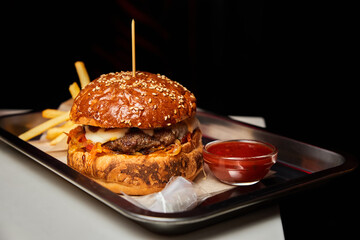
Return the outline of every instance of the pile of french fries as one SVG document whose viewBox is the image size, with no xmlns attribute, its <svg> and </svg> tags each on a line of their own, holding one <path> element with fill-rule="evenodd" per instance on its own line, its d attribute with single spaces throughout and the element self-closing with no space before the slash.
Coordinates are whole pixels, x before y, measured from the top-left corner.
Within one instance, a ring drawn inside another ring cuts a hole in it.
<svg viewBox="0 0 360 240">
<path fill-rule="evenodd" d="M 45 132 L 46 132 L 46 139 L 50 141 L 50 145 L 55 145 L 62 141 L 66 136 L 69 131 L 78 125 L 69 120 L 69 115 L 70 111 L 62 111 L 54 109 L 47 109 L 42 112 L 42 118 L 50 119 L 41 124 L 34 127 L 25 132 L 18 137 L 25 141 L 27 141 Z M 77 61 L 75 65 L 76 70 L 79 77 L 81 88 L 84 88 L 90 81 L 88 73 L 83 62 Z M 74 100 L 80 91 L 79 85 L 75 82 L 69 86 L 69 90 L 71 95 Z"/>
</svg>

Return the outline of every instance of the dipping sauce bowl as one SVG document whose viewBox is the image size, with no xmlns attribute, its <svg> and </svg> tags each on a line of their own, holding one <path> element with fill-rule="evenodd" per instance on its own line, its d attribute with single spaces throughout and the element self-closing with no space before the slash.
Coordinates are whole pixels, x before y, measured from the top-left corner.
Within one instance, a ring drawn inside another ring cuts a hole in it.
<svg viewBox="0 0 360 240">
<path fill-rule="evenodd" d="M 243 186 L 255 184 L 265 177 L 274 163 L 276 162 L 278 151 L 276 147 L 268 143 L 256 140 L 216 140 L 205 145 L 203 153 L 204 160 L 208 165 L 213 174 L 221 181 L 227 184 L 239 186 Z"/>
</svg>

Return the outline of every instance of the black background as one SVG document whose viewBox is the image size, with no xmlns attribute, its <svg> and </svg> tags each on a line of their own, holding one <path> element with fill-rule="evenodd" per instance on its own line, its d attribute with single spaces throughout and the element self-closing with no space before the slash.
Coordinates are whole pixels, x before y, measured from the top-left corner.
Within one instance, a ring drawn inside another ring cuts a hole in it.
<svg viewBox="0 0 360 240">
<path fill-rule="evenodd" d="M 359 77 L 355 60 L 358 55 L 356 50 L 355 5 L 346 2 L 308 1 L 179 1 L 120 1 L 49 1 L 45 3 L 23 2 L 2 3 L 2 45 L 2 71 L 0 108 L 27 108 L 39 110 L 52 107 L 69 98 L 68 85 L 78 80 L 74 65 L 77 60 L 84 60 L 91 79 L 112 71 L 131 70 L 131 49 L 130 26 L 132 17 L 136 22 L 136 56 L 138 70 L 164 74 L 181 83 L 193 92 L 197 98 L 199 107 L 224 115 L 264 116 L 268 130 L 322 147 L 359 155 L 359 120 L 358 111 L 359 102 L 357 81 Z M 358 171 L 332 181 L 318 188 L 286 198 L 280 204 L 285 236 L 289 238 L 348 234 L 354 232 L 359 200 L 358 193 L 359 175 Z"/>
</svg>

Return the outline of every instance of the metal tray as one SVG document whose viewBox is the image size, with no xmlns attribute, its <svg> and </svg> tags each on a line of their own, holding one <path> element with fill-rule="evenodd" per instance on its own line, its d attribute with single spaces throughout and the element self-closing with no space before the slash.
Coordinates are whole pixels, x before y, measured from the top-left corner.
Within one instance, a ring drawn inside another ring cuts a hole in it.
<svg viewBox="0 0 360 240">
<path fill-rule="evenodd" d="M 188 232 L 251 210 L 258 206 L 280 198 L 296 191 L 353 170 L 357 167 L 358 163 L 355 159 L 321 148 L 271 133 L 265 130 L 205 112 L 199 111 L 197 116 L 201 124 L 201 129 L 204 135 L 203 139 L 204 143 L 216 139 L 256 139 L 265 141 L 277 146 L 279 150 L 278 161 L 272 168 L 276 173 L 271 177 L 264 179 L 254 186 L 237 187 L 209 198 L 192 210 L 176 213 L 157 213 L 139 208 L 118 195 L 101 186 L 68 166 L 17 137 L 21 133 L 43 121 L 41 113 L 37 112 L 8 116 L 0 118 L 0 139 L 62 177 L 126 217 L 133 220 L 151 231 L 166 234 L 175 234 Z"/>
</svg>

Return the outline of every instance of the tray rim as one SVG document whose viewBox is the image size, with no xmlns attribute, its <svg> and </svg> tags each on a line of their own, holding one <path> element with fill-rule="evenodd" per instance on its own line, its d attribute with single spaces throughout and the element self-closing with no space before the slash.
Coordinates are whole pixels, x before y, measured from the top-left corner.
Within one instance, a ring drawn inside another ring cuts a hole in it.
<svg viewBox="0 0 360 240">
<path fill-rule="evenodd" d="M 344 158 L 344 162 L 338 166 L 316 172 L 272 186 L 267 187 L 265 191 L 256 192 L 253 197 L 256 201 L 242 201 L 239 205 L 239 198 L 229 199 L 227 201 L 235 202 L 236 206 L 230 206 L 226 208 L 218 209 L 216 204 L 211 205 L 204 208 L 200 206 L 188 211 L 176 213 L 162 213 L 154 212 L 139 208 L 120 196 L 103 187 L 55 158 L 26 142 L 4 129 L 0 125 L 0 140 L 24 154 L 87 193 L 115 210 L 121 214 L 143 225 L 150 230 L 156 232 L 159 228 L 163 231 L 164 226 L 168 226 L 164 229 L 172 229 L 169 224 L 175 227 L 193 224 L 212 220 L 218 217 L 248 209 L 252 206 L 277 199 L 282 196 L 319 182 L 353 171 L 358 165 L 358 161 L 352 156 L 345 153 L 340 153 L 319 147 L 313 146 L 318 148 L 336 153 Z M 262 131 L 272 133 L 264 129 L 228 118 L 204 111 L 198 113 L 242 125 Z M 30 112 L 1 116 L 1 120 L 11 117 L 36 113 L 39 111 L 32 111 Z M 298 141 L 303 144 L 313 145 Z M 283 137 L 283 136 L 274 133 L 275 135 Z M 294 140 L 290 138 L 285 137 L 283 138 Z"/>
</svg>

